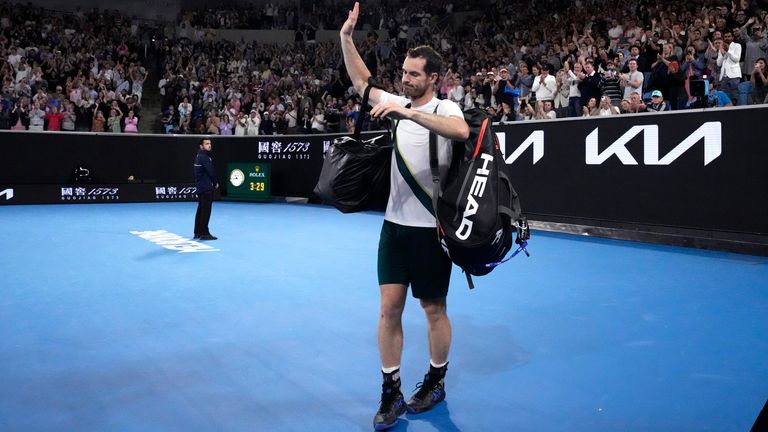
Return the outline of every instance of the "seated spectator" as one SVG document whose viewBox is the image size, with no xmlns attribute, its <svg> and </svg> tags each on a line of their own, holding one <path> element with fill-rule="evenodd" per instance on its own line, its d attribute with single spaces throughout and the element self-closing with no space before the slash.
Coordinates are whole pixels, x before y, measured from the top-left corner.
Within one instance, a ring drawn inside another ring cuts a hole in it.
<svg viewBox="0 0 768 432">
<path fill-rule="evenodd" d="M 621 113 L 618 107 L 614 106 L 610 97 L 606 95 L 601 97 L 600 105 L 597 110 L 596 116 L 603 116 L 616 115 Z"/>
<path fill-rule="evenodd" d="M 582 117 L 599 116 L 599 109 L 597 105 L 597 100 L 593 97 L 588 100 L 583 109 Z"/>
<path fill-rule="evenodd" d="M 670 110 L 670 106 L 668 102 L 664 100 L 662 92 L 659 90 L 653 90 L 651 94 L 651 101 L 646 105 L 647 111 L 661 112 Z"/>
<path fill-rule="evenodd" d="M 718 88 L 719 89 L 711 90 L 708 99 L 708 106 L 713 107 L 728 107 L 733 106 L 733 102 L 727 93 Z"/>
<path fill-rule="evenodd" d="M 346 116 L 345 127 L 346 125 L 346 132 L 350 133 L 354 133 L 356 123 L 358 118 L 359 112 L 355 111 L 350 111 Z"/>
<path fill-rule="evenodd" d="M 629 99 L 629 106 L 628 113 L 634 113 L 647 112 L 647 108 L 641 97 L 638 93 L 631 93 Z"/>
</svg>

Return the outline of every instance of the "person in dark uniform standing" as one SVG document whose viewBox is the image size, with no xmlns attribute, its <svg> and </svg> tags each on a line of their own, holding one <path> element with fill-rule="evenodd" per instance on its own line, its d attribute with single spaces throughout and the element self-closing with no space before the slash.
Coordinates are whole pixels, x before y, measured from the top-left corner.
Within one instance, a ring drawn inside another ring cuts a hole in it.
<svg viewBox="0 0 768 432">
<path fill-rule="evenodd" d="M 215 177 L 211 154 L 212 144 L 210 138 L 203 138 L 200 142 L 199 147 L 200 149 L 196 156 L 194 164 L 194 173 L 198 198 L 198 205 L 195 219 L 194 238 L 202 240 L 214 240 L 218 239 L 210 233 L 208 226 L 212 209 L 213 191 L 219 187 Z"/>
</svg>

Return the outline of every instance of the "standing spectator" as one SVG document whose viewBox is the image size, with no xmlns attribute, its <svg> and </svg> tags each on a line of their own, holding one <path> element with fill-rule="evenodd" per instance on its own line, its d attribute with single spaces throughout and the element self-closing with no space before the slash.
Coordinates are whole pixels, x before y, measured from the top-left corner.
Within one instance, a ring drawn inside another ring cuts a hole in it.
<svg viewBox="0 0 768 432">
<path fill-rule="evenodd" d="M 566 74 L 563 78 L 564 86 L 566 82 L 569 88 L 568 99 L 568 117 L 577 117 L 581 115 L 582 108 L 581 99 L 581 93 L 579 89 L 579 84 L 582 80 L 578 77 L 583 75 L 583 68 L 581 63 L 577 62 L 573 63 L 573 67 L 571 70 L 571 62 L 567 60 L 564 64 Z"/>
<path fill-rule="evenodd" d="M 763 32 L 763 26 L 761 22 L 754 17 L 750 17 L 746 24 L 740 28 L 740 37 L 742 41 L 746 41 L 744 49 L 744 76 L 749 80 L 751 75 L 750 70 L 757 62 L 759 58 L 764 58 L 768 50 L 768 40 Z M 747 30 L 751 27 L 751 31 Z"/>
<path fill-rule="evenodd" d="M 624 88 L 624 99 L 628 99 L 632 93 L 637 93 L 642 97 L 642 93 L 644 77 L 642 72 L 638 71 L 638 63 L 636 59 L 632 58 L 627 61 L 629 72 L 621 75 L 620 78 L 621 83 Z"/>
<path fill-rule="evenodd" d="M 293 102 L 290 99 L 287 103 L 287 107 L 285 115 L 285 119 L 287 122 L 287 134 L 298 134 L 298 112 Z"/>
<path fill-rule="evenodd" d="M 544 64 L 541 68 L 539 77 L 535 79 L 531 90 L 536 94 L 536 101 L 552 101 L 557 91 L 557 85 L 556 78 L 550 74 L 553 68 L 550 64 Z"/>
<path fill-rule="evenodd" d="M 61 131 L 61 123 L 64 119 L 64 115 L 60 112 L 56 106 L 52 105 L 48 107 L 47 112 L 44 116 L 44 120 L 48 122 L 48 126 L 47 130 L 52 131 Z"/>
<path fill-rule="evenodd" d="M 311 108 L 308 106 L 304 106 L 302 114 L 301 123 L 302 133 L 307 134 L 312 133 L 312 119 Z"/>
<path fill-rule="evenodd" d="M 601 86 L 602 94 L 608 97 L 615 107 L 619 105 L 623 95 L 621 89 L 621 83 L 613 61 L 609 61 L 606 65 L 606 71 L 601 82 Z"/>
<path fill-rule="evenodd" d="M 234 122 L 232 120 L 229 113 L 224 113 L 221 119 L 219 129 L 220 127 L 220 135 L 225 135 L 229 136 L 233 135 Z"/>
<path fill-rule="evenodd" d="M 732 101 L 737 100 L 738 94 L 738 86 L 741 80 L 741 69 L 739 63 L 742 51 L 742 47 L 739 43 L 734 41 L 733 32 L 726 30 L 723 34 L 723 40 L 719 48 L 717 60 L 717 64 L 720 69 L 719 81 L 724 91 Z"/>
<path fill-rule="evenodd" d="M 124 123 L 124 133 L 138 133 L 138 118 L 134 114 L 134 110 L 128 110 L 128 114 L 125 118 Z"/>
<path fill-rule="evenodd" d="M 178 123 L 177 113 L 173 105 L 169 105 L 167 110 L 162 114 L 161 122 L 163 126 L 163 129 L 166 134 L 170 134 L 173 133 L 175 128 Z"/>
<path fill-rule="evenodd" d="M 247 129 L 247 118 L 244 113 L 240 112 L 237 115 L 235 123 L 234 136 L 245 136 Z"/>
<path fill-rule="evenodd" d="M 11 127 L 11 112 L 7 104 L 0 103 L 0 130 L 9 130 Z"/>
<path fill-rule="evenodd" d="M 105 132 L 105 125 L 106 121 L 103 112 L 100 110 L 95 110 L 94 112 L 92 124 L 91 129 L 92 132 Z"/>
<path fill-rule="evenodd" d="M 522 61 L 518 66 L 518 73 L 517 78 L 515 82 L 515 86 L 519 91 L 519 98 L 529 98 L 534 81 L 534 77 L 529 72 L 527 64 Z"/>
<path fill-rule="evenodd" d="M 251 136 L 259 135 L 259 133 L 261 122 L 261 117 L 259 113 L 256 108 L 252 108 L 246 122 L 246 135 Z"/>
<path fill-rule="evenodd" d="M 77 116 L 75 110 L 73 103 L 69 101 L 64 101 L 64 109 L 62 112 L 63 117 L 61 125 L 61 129 L 65 131 L 75 131 L 75 124 Z"/>
<path fill-rule="evenodd" d="M 121 133 L 121 125 L 122 113 L 118 107 L 114 107 L 110 109 L 110 115 L 107 121 L 107 131 L 114 133 Z"/>
<path fill-rule="evenodd" d="M 752 104 L 763 104 L 768 103 L 768 75 L 766 72 L 766 62 L 765 58 L 758 58 L 754 66 L 753 71 L 750 76 L 750 81 L 753 87 L 752 98 Z"/>
<path fill-rule="evenodd" d="M 580 82 L 578 85 L 581 95 L 581 105 L 586 106 L 590 99 L 594 99 L 596 105 L 596 101 L 603 95 L 600 86 L 602 79 L 601 75 L 594 70 L 594 66 L 592 60 L 587 60 L 584 64 L 584 71 L 579 76 Z"/>
<path fill-rule="evenodd" d="M 26 130 L 29 125 L 29 117 L 23 105 L 17 102 L 12 110 L 10 119 L 11 123 L 11 130 Z"/>
<path fill-rule="evenodd" d="M 315 107 L 315 113 L 312 118 L 311 127 L 312 133 L 325 133 L 325 118 L 321 107 Z"/>
</svg>

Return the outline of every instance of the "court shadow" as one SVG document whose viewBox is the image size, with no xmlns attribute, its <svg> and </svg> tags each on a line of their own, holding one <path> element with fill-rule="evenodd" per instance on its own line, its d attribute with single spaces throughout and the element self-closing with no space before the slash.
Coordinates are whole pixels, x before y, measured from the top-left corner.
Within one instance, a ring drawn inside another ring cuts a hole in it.
<svg viewBox="0 0 768 432">
<path fill-rule="evenodd" d="M 444 401 L 436 406 L 431 410 L 425 413 L 415 414 L 406 414 L 408 420 L 412 422 L 424 422 L 429 424 L 436 430 L 443 432 L 461 432 L 461 429 L 454 423 L 450 417 L 450 412 L 448 402 Z M 407 424 L 408 423 L 407 422 L 400 421 Z"/>
</svg>

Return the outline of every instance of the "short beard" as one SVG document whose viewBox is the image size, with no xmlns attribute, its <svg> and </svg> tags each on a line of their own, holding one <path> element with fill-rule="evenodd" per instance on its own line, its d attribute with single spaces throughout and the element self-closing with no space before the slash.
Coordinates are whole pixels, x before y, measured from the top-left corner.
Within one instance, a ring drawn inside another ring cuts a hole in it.
<svg viewBox="0 0 768 432">
<path fill-rule="evenodd" d="M 423 96 L 427 92 L 427 87 L 421 88 L 403 85 L 403 92 L 408 98 L 412 100 L 417 99 Z"/>
</svg>

